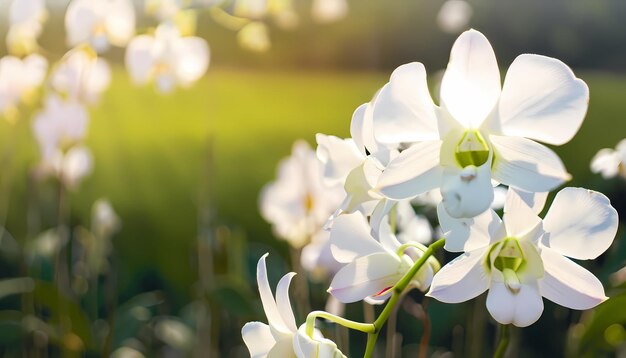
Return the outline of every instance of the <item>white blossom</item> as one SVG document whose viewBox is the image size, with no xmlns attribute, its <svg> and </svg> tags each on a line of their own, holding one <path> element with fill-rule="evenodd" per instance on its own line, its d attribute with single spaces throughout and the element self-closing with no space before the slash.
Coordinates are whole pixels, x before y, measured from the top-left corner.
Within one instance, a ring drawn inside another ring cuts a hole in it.
<svg viewBox="0 0 626 358">
<path fill-rule="evenodd" d="M 543 206 L 531 208 L 515 190 L 509 190 L 502 221 L 492 209 L 472 219 L 456 219 L 448 216 L 444 210 L 440 211 L 440 222 L 446 238 L 446 250 L 466 252 L 446 265 L 435 275 L 428 295 L 447 303 L 462 302 L 473 298 L 488 290 L 487 303 L 488 311 L 498 322 L 522 327 L 530 325 L 539 319 L 543 310 L 542 296 L 560 305 L 573 309 L 583 310 L 594 307 L 606 299 L 602 284 L 594 275 L 570 259 L 587 260 L 596 258 L 608 249 L 614 239 L 618 225 L 618 214 L 603 194 L 582 188 L 565 188 L 557 194 L 551 207 L 543 220 L 536 216 Z"/>
<path fill-rule="evenodd" d="M 499 183 L 529 192 L 548 192 L 571 178 L 560 159 L 551 149 L 534 141 L 557 145 L 565 144 L 574 136 L 582 124 L 588 105 L 589 92 L 586 84 L 575 76 L 569 67 L 558 60 L 540 55 L 521 55 L 513 61 L 502 86 L 495 55 L 487 39 L 478 31 L 470 30 L 463 33 L 453 45 L 449 63 L 442 81 L 440 106 L 435 106 L 429 94 L 424 66 L 420 63 L 412 63 L 401 66 L 394 71 L 389 82 L 382 88 L 375 101 L 373 114 L 376 139 L 384 143 L 410 143 L 409 147 L 387 165 L 376 186 L 378 192 L 392 200 L 407 199 L 436 188 L 440 188 L 445 209 L 451 216 L 459 218 L 476 216 L 489 208 L 494 198 L 493 185 Z"/>
<path fill-rule="evenodd" d="M 127 68 L 134 82 L 139 85 L 154 81 L 160 93 L 170 93 L 176 86 L 189 87 L 203 76 L 208 69 L 210 54 L 208 46 L 204 39 L 193 36 L 181 36 L 179 31 L 173 24 L 163 23 L 157 28 L 154 35 L 140 35 L 133 38 L 127 49 L 125 60 Z"/>
</svg>

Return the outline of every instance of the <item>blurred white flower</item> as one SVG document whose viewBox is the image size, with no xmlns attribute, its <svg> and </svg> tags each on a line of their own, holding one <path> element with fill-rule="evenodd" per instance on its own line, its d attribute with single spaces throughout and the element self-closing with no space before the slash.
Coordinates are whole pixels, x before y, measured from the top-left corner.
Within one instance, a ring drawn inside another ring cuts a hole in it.
<svg viewBox="0 0 626 358">
<path fill-rule="evenodd" d="M 37 114 L 33 121 L 33 131 L 40 147 L 41 153 L 43 158 L 47 158 L 53 156 L 58 149 L 65 149 L 79 142 L 85 137 L 87 129 L 89 118 L 87 110 L 80 104 L 71 100 L 64 100 L 56 95 L 50 95 L 46 98 L 44 109 Z"/>
<path fill-rule="evenodd" d="M 0 115 L 5 115 L 10 116 L 17 111 L 17 107 L 21 101 L 28 102 L 45 79 L 48 63 L 46 59 L 41 56 L 33 53 L 22 60 L 13 56 L 6 56 L 0 59 Z"/>
<path fill-rule="evenodd" d="M 177 319 L 165 317 L 162 317 L 158 319 L 154 329 L 155 331 L 155 335 L 161 340 L 170 346 L 180 350 L 190 352 L 193 348 L 195 340 L 195 335 L 191 328 Z"/>
<path fill-rule="evenodd" d="M 107 62 L 101 58 L 89 47 L 79 47 L 69 51 L 58 63 L 51 74 L 50 82 L 53 89 L 58 92 L 70 98 L 88 103 L 93 103 L 97 102 L 102 92 L 108 88 L 111 80 L 111 71 Z"/>
<path fill-rule="evenodd" d="M 242 17 L 252 19 L 260 19 L 264 17 L 267 13 L 268 9 L 268 0 L 235 0 L 233 7 L 233 14 L 238 17 Z"/>
<path fill-rule="evenodd" d="M 50 170 L 49 173 L 53 174 L 61 180 L 68 189 L 76 189 L 85 177 L 87 177 L 93 171 L 93 158 L 91 152 L 87 147 L 80 145 L 70 147 L 66 152 L 57 149 L 52 157 L 43 159 L 41 166 L 45 174 L 46 169 Z"/>
<path fill-rule="evenodd" d="M 146 14 L 156 17 L 159 21 L 163 21 L 170 20 L 176 16 L 182 7 L 182 0 L 144 0 L 144 10 Z"/>
<path fill-rule="evenodd" d="M 70 47 L 74 47 L 83 43 L 88 43 L 99 53 L 106 51 L 110 45 L 119 46 L 126 46 L 134 34 L 135 30 L 135 12 L 132 1 L 128 0 L 74 0 L 69 3 L 65 17 L 65 24 L 67 35 L 67 42 Z"/>
<path fill-rule="evenodd" d="M 515 190 L 509 190 L 502 221 L 492 209 L 472 219 L 455 219 L 447 216 L 443 209 L 440 221 L 446 237 L 446 249 L 450 251 L 465 251 L 465 253 L 443 267 L 434 277 L 429 295 L 443 302 L 456 303 L 469 300 L 488 290 L 487 303 L 488 312 L 499 322 L 523 327 L 532 324 L 540 317 L 543 310 L 542 296 L 558 304 L 569 308 L 582 310 L 594 307 L 606 299 L 602 283 L 591 273 L 568 258 L 583 260 L 594 259 L 607 250 L 613 241 L 618 227 L 618 214 L 603 194 L 582 188 L 565 188 L 557 194 L 551 207 L 542 221 L 536 214 L 542 207 L 530 208 Z"/>
<path fill-rule="evenodd" d="M 617 145 L 615 149 L 608 148 L 601 149 L 593 158 L 590 165 L 592 173 L 599 173 L 606 179 L 620 175 L 626 179 L 626 139 L 622 139 Z"/>
<path fill-rule="evenodd" d="M 120 228 L 121 222 L 119 217 L 108 200 L 101 198 L 94 203 L 92 207 L 92 232 L 99 237 L 109 237 Z"/>
<path fill-rule="evenodd" d="M 371 229 L 365 217 L 359 211 L 351 214 L 345 214 L 336 218 L 330 233 L 331 250 L 335 259 L 345 265 L 334 277 L 328 290 L 338 300 L 345 303 L 350 303 L 362 300 L 372 304 L 383 303 L 392 293 L 391 289 L 406 273 L 427 248 L 416 241 L 410 241 L 414 246 L 405 250 L 404 254 L 398 255 L 397 251 L 402 245 L 391 231 L 389 224 L 383 220 L 380 231 L 378 241 L 371 235 Z M 436 259 L 430 257 L 427 262 L 417 273 L 413 279 L 412 284 L 424 292 L 430 285 L 431 280 L 439 265 Z"/>
<path fill-rule="evenodd" d="M 266 52 L 271 46 L 267 27 L 263 22 L 253 21 L 242 27 L 237 34 L 237 39 L 240 46 L 246 49 L 257 52 Z"/>
<path fill-rule="evenodd" d="M 206 73 L 209 63 L 209 49 L 205 40 L 198 37 L 181 37 L 180 32 L 173 24 L 165 23 L 158 26 L 154 35 L 140 35 L 133 38 L 127 49 L 125 58 L 126 66 L 135 84 L 143 84 L 154 81 L 158 90 L 162 93 L 169 93 L 177 86 L 187 87 L 193 84 Z"/>
<path fill-rule="evenodd" d="M 396 219 L 398 232 L 397 237 L 398 241 L 403 244 L 412 242 L 416 242 L 422 244 L 427 244 L 433 240 L 433 231 L 429 222 L 425 217 L 417 214 L 413 208 L 409 201 L 401 201 L 396 206 Z"/>
<path fill-rule="evenodd" d="M 347 15 L 348 11 L 348 5 L 346 0 L 313 0 L 312 7 L 312 13 L 313 19 L 321 23 L 328 23 L 338 21 L 342 19 Z"/>
<path fill-rule="evenodd" d="M 337 347 L 335 343 L 330 340 L 323 338 L 318 331 L 312 339 L 305 332 L 305 323 L 297 328 L 288 293 L 290 283 L 295 273 L 289 273 L 283 276 L 277 286 L 275 298 L 269 285 L 265 260 L 268 254 L 264 254 L 260 259 L 257 266 L 257 283 L 263 307 L 269 324 L 256 321 L 246 323 L 242 329 L 242 336 L 252 358 L 275 357 L 322 358 L 329 358 L 344 357 Z"/>
<path fill-rule="evenodd" d="M 455 34 L 467 29 L 470 20 L 473 13 L 472 7 L 467 1 L 461 0 L 447 0 L 442 6 L 437 17 L 437 23 L 441 30 L 445 32 Z"/>
<path fill-rule="evenodd" d="M 401 66 L 394 71 L 389 82 L 380 91 L 374 103 L 373 115 L 376 139 L 384 143 L 413 143 L 388 164 L 376 185 L 376 190 L 391 200 L 409 199 L 433 189 L 440 188 L 445 209 L 452 217 L 465 218 L 476 216 L 489 208 L 494 199 L 493 181 L 530 192 L 548 192 L 571 178 L 560 159 L 551 149 L 534 140 L 560 146 L 572 139 L 581 125 L 587 111 L 589 94 L 587 85 L 575 76 L 571 69 L 558 60 L 544 56 L 524 54 L 517 57 L 510 67 L 503 86 L 494 53 L 488 40 L 479 31 L 471 30 L 463 33 L 453 45 L 448 66 L 441 84 L 441 106 L 435 106 L 429 94 L 424 66 L 420 63 L 412 63 Z"/>
<path fill-rule="evenodd" d="M 119 348 L 112 352 L 111 357 L 112 358 L 144 358 L 145 356 L 138 350 L 134 348 L 126 346 L 123 346 Z"/>
<path fill-rule="evenodd" d="M 37 40 L 42 31 L 43 24 L 47 17 L 47 12 L 45 6 L 45 0 L 12 0 L 9 10 L 9 27 L 6 40 L 7 46 L 10 53 L 20 56 L 26 55 L 34 52 L 38 49 Z"/>
<path fill-rule="evenodd" d="M 289 242 L 290 245 L 296 248 L 300 248 L 309 242 L 316 233 L 321 229 L 328 218 L 338 206 L 345 194 L 340 186 L 329 186 L 323 181 L 321 164 L 317 158 L 315 153 L 305 141 L 299 140 L 294 143 L 291 156 L 280 161 L 277 180 L 265 186 L 260 194 L 260 210 L 264 219 L 271 223 L 276 236 Z"/>
<path fill-rule="evenodd" d="M 308 272 L 314 281 L 323 281 L 329 277 L 332 277 L 343 265 L 336 261 L 333 256 L 330 248 L 329 231 L 321 229 L 312 236 L 311 242 L 302 248 L 301 255 L 301 267 Z"/>
</svg>

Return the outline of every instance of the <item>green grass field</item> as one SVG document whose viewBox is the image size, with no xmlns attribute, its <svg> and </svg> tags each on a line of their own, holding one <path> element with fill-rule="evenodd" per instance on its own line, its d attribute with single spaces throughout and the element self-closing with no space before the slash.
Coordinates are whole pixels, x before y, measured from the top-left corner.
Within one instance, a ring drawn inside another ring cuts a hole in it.
<svg viewBox="0 0 626 358">
<path fill-rule="evenodd" d="M 99 197 L 108 197 L 123 219 L 123 228 L 115 241 L 122 296 L 154 288 L 164 288 L 175 296 L 179 303 L 186 302 L 191 294 L 190 285 L 198 279 L 193 263 L 193 249 L 199 228 L 198 209 L 205 199 L 201 192 L 209 183 L 217 212 L 216 222 L 244 230 L 249 241 L 274 246 L 269 227 L 258 215 L 257 198 L 260 188 L 274 177 L 278 160 L 289 154 L 294 139 L 304 138 L 313 144 L 316 132 L 348 136 L 351 113 L 361 103 L 366 102 L 387 79 L 388 73 L 338 72 L 259 72 L 212 68 L 206 77 L 192 89 L 181 90 L 170 96 L 160 96 L 150 87 L 137 88 L 132 85 L 123 70 L 115 71 L 113 84 L 98 106 L 93 108 L 88 142 L 95 156 L 95 171 L 78 192 L 72 194 L 73 223 L 87 223 L 90 204 Z M 626 135 L 626 102 L 622 97 L 626 90 L 626 77 L 606 74 L 584 73 L 580 76 L 587 81 L 591 90 L 590 110 L 582 129 L 574 140 L 558 150 L 574 178 L 574 185 L 604 185 L 588 168 L 590 158 L 602 147 L 613 146 Z M 18 236 L 24 233 L 23 185 L 18 185 L 10 211 L 9 230 Z M 28 136 L 29 125 L 20 125 L 19 162 L 31 166 L 37 159 L 34 143 Z M 210 141 L 214 159 L 211 172 L 206 174 Z M 14 179 L 18 184 L 25 179 L 23 166 Z"/>
</svg>

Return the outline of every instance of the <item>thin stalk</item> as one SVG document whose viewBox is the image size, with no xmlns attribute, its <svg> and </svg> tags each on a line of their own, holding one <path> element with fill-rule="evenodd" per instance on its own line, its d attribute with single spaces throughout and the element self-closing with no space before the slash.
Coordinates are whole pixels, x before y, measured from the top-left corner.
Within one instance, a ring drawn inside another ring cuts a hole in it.
<svg viewBox="0 0 626 358">
<path fill-rule="evenodd" d="M 500 340 L 497 348 L 495 353 L 493 357 L 496 358 L 500 358 L 504 357 L 505 354 L 508 347 L 509 342 L 510 338 L 509 325 L 500 325 Z"/>
<path fill-rule="evenodd" d="M 380 315 L 374 322 L 374 332 L 368 334 L 368 338 L 364 358 L 372 357 L 377 339 L 380 331 L 388 319 L 394 308 L 398 302 L 401 295 L 418 271 L 437 250 L 444 246 L 445 242 L 445 237 L 436 241 L 428 247 L 423 256 L 419 258 L 409 270 L 392 289 L 392 295 Z"/>
<path fill-rule="evenodd" d="M 334 315 L 324 311 L 313 311 L 307 316 L 305 329 L 308 336 L 312 338 L 313 336 L 315 325 L 315 318 L 323 318 L 331 321 L 335 323 L 351 329 L 357 330 L 365 333 L 369 333 L 374 332 L 374 326 L 373 324 L 357 322 L 349 320 L 339 316 Z"/>
<path fill-rule="evenodd" d="M 396 346 L 395 339 L 397 332 L 397 317 L 400 306 L 401 305 L 397 305 L 393 310 L 392 314 L 390 315 L 389 322 L 387 330 L 387 347 L 385 356 L 392 358 L 396 356 L 395 351 Z M 405 290 L 401 295 L 399 302 L 402 302 L 404 297 L 410 290 Z"/>
<path fill-rule="evenodd" d="M 426 358 L 428 350 L 429 342 L 431 334 L 431 330 L 430 319 L 427 311 L 428 305 L 428 300 L 426 296 L 422 302 L 421 306 L 423 313 L 422 321 L 423 325 L 423 333 L 420 342 L 419 358 Z"/>
<path fill-rule="evenodd" d="M 311 312 L 310 296 L 309 289 L 308 276 L 304 274 L 305 280 L 296 280 L 294 283 L 294 290 L 297 300 L 299 304 L 297 306 L 300 317 L 305 317 L 309 311 Z M 292 267 L 294 271 L 299 273 L 304 271 L 301 265 L 301 249 L 290 247 L 290 255 Z"/>
</svg>

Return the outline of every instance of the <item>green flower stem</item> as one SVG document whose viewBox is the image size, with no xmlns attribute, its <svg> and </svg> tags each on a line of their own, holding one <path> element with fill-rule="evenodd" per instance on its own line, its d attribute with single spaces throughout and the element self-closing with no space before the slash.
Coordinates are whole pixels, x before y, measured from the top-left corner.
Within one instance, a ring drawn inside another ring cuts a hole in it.
<svg viewBox="0 0 626 358">
<path fill-rule="evenodd" d="M 418 271 L 437 250 L 444 246 L 445 242 L 445 238 L 441 238 L 429 246 L 422 256 L 400 280 L 392 289 L 392 295 L 378 318 L 373 323 L 374 328 L 373 332 L 368 333 L 368 338 L 364 357 L 367 358 L 372 357 L 375 345 L 380 331 L 388 319 L 394 308 L 398 302 L 401 295 Z"/>
<path fill-rule="evenodd" d="M 500 340 L 497 348 L 495 353 L 493 357 L 496 358 L 500 358 L 504 357 L 504 355 L 507 349 L 509 341 L 509 325 L 500 325 Z"/>
<path fill-rule="evenodd" d="M 410 242 L 408 243 L 402 244 L 397 250 L 396 252 L 398 256 L 402 256 L 407 249 L 410 248 L 415 248 L 422 252 L 424 252 L 424 247 L 416 243 Z"/>
<path fill-rule="evenodd" d="M 324 311 L 314 311 L 309 313 L 306 320 L 306 334 L 313 339 L 313 335 L 315 326 L 315 318 L 323 318 L 331 321 L 335 323 L 351 329 L 357 330 L 365 333 L 369 333 L 374 332 L 374 325 L 370 323 L 364 323 L 352 321 L 329 313 Z"/>
</svg>

